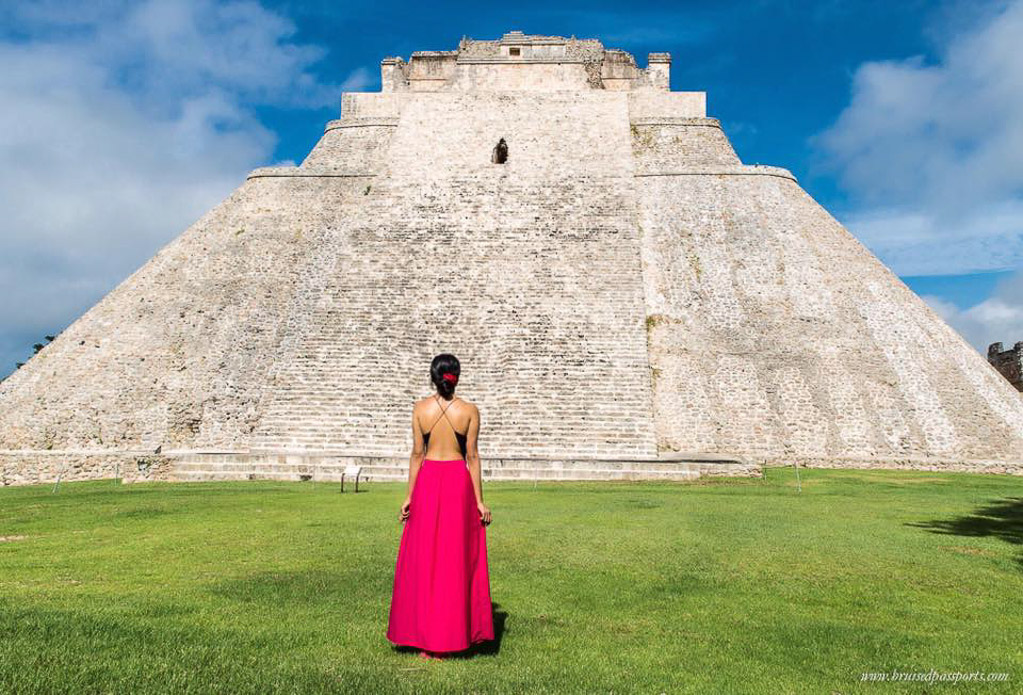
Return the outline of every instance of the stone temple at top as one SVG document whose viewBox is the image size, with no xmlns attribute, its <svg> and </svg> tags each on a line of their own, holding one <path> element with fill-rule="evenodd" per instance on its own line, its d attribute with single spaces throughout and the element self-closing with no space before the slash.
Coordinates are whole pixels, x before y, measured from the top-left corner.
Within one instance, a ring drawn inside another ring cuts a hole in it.
<svg viewBox="0 0 1023 695">
<path fill-rule="evenodd" d="M 409 460 L 412 402 L 432 392 L 427 370 L 434 354 L 451 351 L 462 361 L 459 394 L 480 406 L 485 477 L 691 476 L 704 472 L 749 472 L 764 464 L 954 468 L 1023 472 L 1023 398 L 991 365 L 780 168 L 743 165 L 716 119 L 707 117 L 705 93 L 670 91 L 670 55 L 651 52 L 642 68 L 631 55 L 593 40 L 510 33 L 495 41 L 463 40 L 454 51 L 432 51 L 382 60 L 380 93 L 343 93 L 340 113 L 300 166 L 257 169 L 223 201 L 179 235 L 0 385 L 0 473 L 4 484 L 110 476 L 133 480 L 335 476 L 346 464 L 361 463 L 372 479 L 401 479 Z"/>
<path fill-rule="evenodd" d="M 407 64 L 400 58 L 385 58 L 381 65 L 381 91 L 385 93 L 412 91 L 525 91 L 601 90 L 624 91 L 650 89 L 669 91 L 670 56 L 666 53 L 649 53 L 647 70 L 638 68 L 634 57 L 625 51 L 605 48 L 599 40 L 529 35 L 513 30 L 497 41 L 462 40 L 457 51 L 416 51 Z M 703 93 L 689 93 L 689 97 L 702 97 Z"/>
</svg>

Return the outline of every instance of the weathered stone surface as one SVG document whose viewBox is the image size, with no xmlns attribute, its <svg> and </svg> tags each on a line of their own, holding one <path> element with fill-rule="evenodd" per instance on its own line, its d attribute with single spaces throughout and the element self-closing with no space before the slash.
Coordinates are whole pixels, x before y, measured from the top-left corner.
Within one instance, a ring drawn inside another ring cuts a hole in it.
<svg viewBox="0 0 1023 695">
<path fill-rule="evenodd" d="M 259 168 L 229 197 L 162 250 L 0 386 L 0 458 L 4 484 L 105 476 L 162 447 L 143 479 L 295 474 L 302 465 L 328 476 L 331 460 L 373 460 L 377 480 L 400 474 L 411 444 L 409 413 L 413 400 L 429 392 L 428 363 L 437 352 L 454 352 L 463 362 L 460 394 L 478 404 L 482 414 L 481 454 L 490 477 L 610 477 L 754 473 L 760 463 L 937 468 L 1018 472 L 1023 462 L 1023 399 L 983 358 L 809 196 L 786 170 L 742 164 L 716 119 L 706 117 L 704 93 L 666 91 L 670 57 L 655 53 L 644 70 L 622 51 L 606 51 L 597 41 L 511 35 L 494 42 L 465 42 L 456 50 L 383 61 L 384 92 L 342 95 L 342 111 L 300 167 Z M 494 164 L 492 151 L 502 138 L 508 145 L 507 163 Z"/>
</svg>

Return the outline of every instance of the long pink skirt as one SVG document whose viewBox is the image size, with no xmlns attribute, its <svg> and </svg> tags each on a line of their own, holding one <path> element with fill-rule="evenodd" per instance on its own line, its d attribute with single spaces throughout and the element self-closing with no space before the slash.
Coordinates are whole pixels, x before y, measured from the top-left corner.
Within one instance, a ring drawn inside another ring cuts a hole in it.
<svg viewBox="0 0 1023 695">
<path fill-rule="evenodd" d="M 477 508 L 471 476 L 464 460 L 425 460 L 417 476 L 411 499 L 409 516 L 404 525 L 396 565 L 387 636 L 392 643 L 438 652 L 463 650 L 475 643 L 494 639 L 486 544 L 486 533 Z"/>
</svg>

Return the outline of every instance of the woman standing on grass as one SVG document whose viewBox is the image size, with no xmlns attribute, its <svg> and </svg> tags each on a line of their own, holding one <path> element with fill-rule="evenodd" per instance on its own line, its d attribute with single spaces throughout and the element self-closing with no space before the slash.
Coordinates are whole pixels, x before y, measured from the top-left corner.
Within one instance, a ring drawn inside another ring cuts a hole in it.
<svg viewBox="0 0 1023 695">
<path fill-rule="evenodd" d="M 453 395 L 461 369 L 456 356 L 444 353 L 436 356 L 431 363 L 431 378 L 437 393 L 414 404 L 412 416 L 413 446 L 409 469 L 409 492 L 399 511 L 399 519 L 404 525 L 397 557 L 387 636 L 395 644 L 420 648 L 421 657 L 440 658 L 441 653 L 462 651 L 476 643 L 494 639 L 488 569 L 485 528 L 491 521 L 491 512 L 483 502 L 480 461 L 477 448 L 480 415 L 476 406 Z"/>
</svg>

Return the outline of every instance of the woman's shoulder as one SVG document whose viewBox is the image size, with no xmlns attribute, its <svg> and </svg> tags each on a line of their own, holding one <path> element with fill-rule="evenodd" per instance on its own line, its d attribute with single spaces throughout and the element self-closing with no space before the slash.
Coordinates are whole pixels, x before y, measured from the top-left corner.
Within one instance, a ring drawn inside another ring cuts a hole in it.
<svg viewBox="0 0 1023 695">
<path fill-rule="evenodd" d="M 473 413 L 477 413 L 478 409 L 476 405 L 472 402 L 465 399 L 459 398 L 460 403 L 467 412 Z"/>
</svg>

